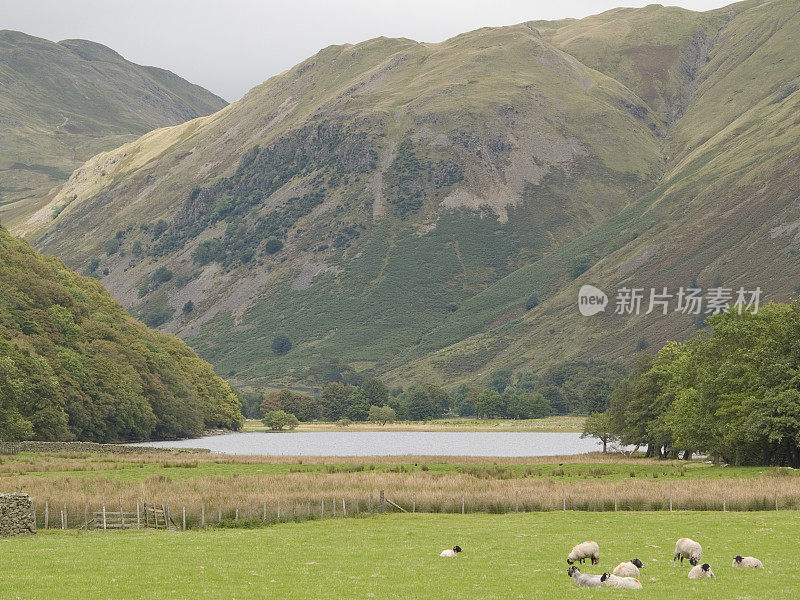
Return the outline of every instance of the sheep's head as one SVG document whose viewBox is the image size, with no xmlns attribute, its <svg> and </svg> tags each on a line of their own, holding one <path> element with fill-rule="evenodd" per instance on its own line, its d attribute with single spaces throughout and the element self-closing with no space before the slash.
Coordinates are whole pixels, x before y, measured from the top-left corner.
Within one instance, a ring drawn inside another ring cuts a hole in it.
<svg viewBox="0 0 800 600">
<path fill-rule="evenodd" d="M 737 555 L 734 559 L 735 562 L 737 563 L 741 563 L 743 559 L 743 557 L 739 555 Z"/>
<path fill-rule="evenodd" d="M 704 563 L 701 567 L 701 568 L 704 572 L 708 572 L 710 570 L 710 566 L 708 563 Z"/>
<path fill-rule="evenodd" d="M 569 577 L 573 577 L 575 573 L 580 573 L 580 569 L 576 566 L 572 566 L 568 568 L 567 572 Z"/>
<path fill-rule="evenodd" d="M 643 564 L 642 561 L 637 558 L 635 558 L 630 562 L 638 568 L 643 568 Z"/>
<path fill-rule="evenodd" d="M 453 551 L 457 553 L 463 552 L 460 546 L 457 545 L 453 547 Z"/>
<path fill-rule="evenodd" d="M 574 559 L 568 557 L 567 559 L 567 563 L 572 566 L 575 561 Z"/>
<path fill-rule="evenodd" d="M 604 582 L 609 578 L 610 574 L 610 573 L 605 572 L 600 578 L 601 582 Z"/>
<path fill-rule="evenodd" d="M 692 566 L 696 566 L 698 564 L 698 560 L 694 557 L 691 557 L 689 561 Z"/>
</svg>

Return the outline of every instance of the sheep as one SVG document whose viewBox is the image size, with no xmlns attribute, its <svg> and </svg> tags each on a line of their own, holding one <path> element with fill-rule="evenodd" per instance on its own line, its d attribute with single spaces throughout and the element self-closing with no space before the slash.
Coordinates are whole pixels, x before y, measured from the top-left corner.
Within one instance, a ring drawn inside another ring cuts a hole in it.
<svg viewBox="0 0 800 600">
<path fill-rule="evenodd" d="M 682 565 L 684 558 L 692 559 L 693 557 L 698 563 L 702 556 L 702 548 L 700 544 L 688 538 L 680 538 L 676 544 L 673 565 L 675 566 L 679 557 Z"/>
<path fill-rule="evenodd" d="M 444 557 L 453 558 L 457 557 L 458 553 L 463 552 L 459 545 L 455 545 L 452 549 L 446 549 L 441 552 L 440 557 Z"/>
<path fill-rule="evenodd" d="M 688 579 L 713 578 L 714 575 L 710 568 L 710 566 L 707 562 L 702 565 L 697 565 L 695 564 L 688 574 Z"/>
<path fill-rule="evenodd" d="M 626 589 L 642 589 L 642 585 L 640 581 L 633 577 L 622 577 L 609 573 L 604 573 L 601 577 L 601 582 L 603 586 L 608 587 Z"/>
<path fill-rule="evenodd" d="M 580 571 L 579 567 L 575 566 L 570 566 L 567 571 L 568 576 L 572 579 L 575 584 L 580 587 L 597 587 L 602 586 L 601 577 L 597 575 L 583 574 Z"/>
<path fill-rule="evenodd" d="M 620 577 L 638 577 L 640 574 L 639 568 L 643 568 L 643 564 L 639 559 L 635 558 L 628 562 L 623 562 L 613 569 L 613 574 Z"/>
<path fill-rule="evenodd" d="M 753 568 L 759 568 L 763 569 L 763 563 L 759 559 L 752 557 L 744 557 L 737 555 L 733 560 L 732 567 Z"/>
<path fill-rule="evenodd" d="M 593 565 L 599 564 L 600 553 L 599 555 L 599 546 L 595 541 L 587 541 L 573 547 L 567 558 L 567 563 L 571 565 L 577 561 L 583 564 L 586 558 L 590 558 L 592 566 Z"/>
</svg>

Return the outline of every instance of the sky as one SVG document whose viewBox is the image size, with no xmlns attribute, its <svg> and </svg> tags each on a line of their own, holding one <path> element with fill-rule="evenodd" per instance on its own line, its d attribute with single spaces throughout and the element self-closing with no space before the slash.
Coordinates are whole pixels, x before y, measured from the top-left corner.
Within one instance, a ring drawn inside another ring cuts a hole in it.
<svg viewBox="0 0 800 600">
<path fill-rule="evenodd" d="M 460 33 L 486 26 L 499 26 L 540 19 L 580 18 L 619 6 L 645 6 L 653 1 L 619 0 L 284 0 L 140 0 L 122 2 L 117 0 L 0 0 L 0 29 L 12 29 L 55 41 L 72 38 L 84 38 L 107 45 L 133 62 L 165 68 L 231 101 L 236 100 L 252 87 L 300 62 L 330 44 L 354 43 L 380 36 L 408 38 L 424 42 L 439 42 Z M 663 3 L 693 10 L 708 10 L 729 4 L 733 0 L 671 0 Z"/>
</svg>

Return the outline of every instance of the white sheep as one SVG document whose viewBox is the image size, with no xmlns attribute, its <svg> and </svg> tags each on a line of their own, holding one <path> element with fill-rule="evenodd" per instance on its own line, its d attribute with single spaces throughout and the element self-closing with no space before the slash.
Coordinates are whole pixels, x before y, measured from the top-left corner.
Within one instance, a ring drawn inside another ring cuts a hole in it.
<svg viewBox="0 0 800 600">
<path fill-rule="evenodd" d="M 633 577 L 622 577 L 609 573 L 604 573 L 601 577 L 601 582 L 603 586 L 608 587 L 626 589 L 642 589 L 642 585 L 640 581 Z"/>
<path fill-rule="evenodd" d="M 584 563 L 585 558 L 590 558 L 592 566 L 599 563 L 599 545 L 593 541 L 586 541 L 573 547 L 567 558 L 567 563 L 571 565 L 577 562 Z"/>
<path fill-rule="evenodd" d="M 457 557 L 458 553 L 462 552 L 462 549 L 457 545 L 450 549 L 446 549 L 441 552 L 440 557 L 444 557 L 453 558 Z"/>
<path fill-rule="evenodd" d="M 698 563 L 702 557 L 702 548 L 700 544 L 689 538 L 680 538 L 676 544 L 673 565 L 675 565 L 679 557 L 682 565 L 684 558 L 693 559 Z"/>
<path fill-rule="evenodd" d="M 688 579 L 713 578 L 714 575 L 710 568 L 710 564 L 705 563 L 702 565 L 697 565 L 695 564 L 688 574 Z"/>
<path fill-rule="evenodd" d="M 639 568 L 643 568 L 643 564 L 639 559 L 635 558 L 628 562 L 622 562 L 613 569 L 613 574 L 620 577 L 638 577 L 640 574 Z"/>
<path fill-rule="evenodd" d="M 737 555 L 734 559 L 732 565 L 733 567 L 752 568 L 759 568 L 763 569 L 763 563 L 759 559 L 752 557 L 744 557 Z"/>
<path fill-rule="evenodd" d="M 582 574 L 578 566 L 572 566 L 568 568 L 567 574 L 578 587 L 599 587 L 602 585 L 601 576 L 598 575 Z"/>
</svg>

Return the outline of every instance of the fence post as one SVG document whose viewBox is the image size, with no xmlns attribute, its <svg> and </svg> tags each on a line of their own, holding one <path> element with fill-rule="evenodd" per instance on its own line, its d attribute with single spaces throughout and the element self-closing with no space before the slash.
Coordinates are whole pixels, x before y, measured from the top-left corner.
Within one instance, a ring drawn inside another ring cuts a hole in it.
<svg viewBox="0 0 800 600">
<path fill-rule="evenodd" d="M 370 492 L 369 501 L 369 512 L 371 515 L 374 511 L 373 510 L 373 494 L 374 493 Z"/>
<path fill-rule="evenodd" d="M 724 493 L 722 494 L 723 504 L 723 512 L 727 512 L 727 508 L 726 497 Z"/>
<path fill-rule="evenodd" d="M 336 504 L 335 495 L 332 500 L 332 516 L 335 517 L 336 517 Z"/>
<path fill-rule="evenodd" d="M 222 517 L 222 511 L 221 507 L 218 507 L 218 523 L 221 523 Z"/>
<path fill-rule="evenodd" d="M 515 503 L 515 512 L 519 512 L 518 489 L 514 491 Z"/>
<path fill-rule="evenodd" d="M 66 506 L 65 504 L 61 512 L 61 529 L 64 530 L 66 529 Z"/>
<path fill-rule="evenodd" d="M 182 530 L 185 531 L 186 529 L 186 509 L 184 505 L 182 508 Z"/>
<path fill-rule="evenodd" d="M 88 532 L 89 520 L 89 505 L 88 500 L 85 500 L 84 514 L 85 528 Z"/>
<path fill-rule="evenodd" d="M 673 512 L 673 490 L 671 487 L 670 489 L 669 504 L 669 508 L 670 512 Z"/>
<path fill-rule="evenodd" d="M 205 505 L 203 501 L 201 504 L 201 529 L 205 529 Z"/>
<path fill-rule="evenodd" d="M 278 501 L 277 508 L 277 521 L 280 522 L 281 520 L 281 505 L 280 501 Z"/>
<path fill-rule="evenodd" d="M 44 521 L 44 528 L 46 531 L 49 527 L 49 500 L 45 500 Z"/>
<path fill-rule="evenodd" d="M 357 498 L 355 501 L 355 513 L 356 517 L 359 517 L 360 516 L 360 512 L 359 501 Z"/>
<path fill-rule="evenodd" d="M 141 529 L 140 508 L 140 502 L 138 501 L 137 500 L 136 507 L 137 530 Z"/>
<path fill-rule="evenodd" d="M 565 486 L 562 485 L 562 505 L 563 511 L 566 511 L 566 491 Z"/>
<path fill-rule="evenodd" d="M 36 507 L 35 503 L 32 503 L 32 514 L 34 526 L 35 529 L 37 525 L 37 518 Z"/>
<path fill-rule="evenodd" d="M 416 505 L 416 503 L 415 492 L 412 492 L 412 513 L 415 513 Z"/>
<path fill-rule="evenodd" d="M 614 505 L 614 509 L 615 513 L 618 509 L 617 492 L 616 486 L 615 485 L 613 492 Z"/>
<path fill-rule="evenodd" d="M 310 518 L 312 514 L 311 505 L 311 501 L 310 498 L 307 502 L 307 517 Z"/>
<path fill-rule="evenodd" d="M 104 502 L 102 507 L 102 511 L 103 531 L 107 530 L 106 508 L 105 503 Z"/>
<path fill-rule="evenodd" d="M 324 496 L 321 500 L 321 518 L 325 517 L 324 516 L 325 509 L 324 507 L 325 505 L 324 500 Z"/>
<path fill-rule="evenodd" d="M 121 529 L 124 530 L 125 528 L 125 521 L 122 502 L 120 498 L 119 504 L 120 512 L 121 525 Z"/>
<path fill-rule="evenodd" d="M 461 514 L 464 515 L 465 513 L 465 496 L 462 492 L 462 499 Z"/>
<path fill-rule="evenodd" d="M 237 506 L 235 510 L 235 521 L 238 521 L 239 519 L 239 507 Z"/>
<path fill-rule="evenodd" d="M 379 505 L 379 513 L 383 513 L 385 510 L 385 492 L 384 490 L 380 490 Z"/>
<path fill-rule="evenodd" d="M 262 522 L 266 522 L 267 518 L 267 505 L 265 501 L 262 506 Z"/>
<path fill-rule="evenodd" d="M 778 511 L 779 509 L 778 498 L 778 494 L 776 489 L 775 494 L 775 510 Z"/>
<path fill-rule="evenodd" d="M 346 510 L 345 499 L 346 498 L 342 497 L 342 513 L 343 517 L 346 517 L 347 515 Z"/>
</svg>

